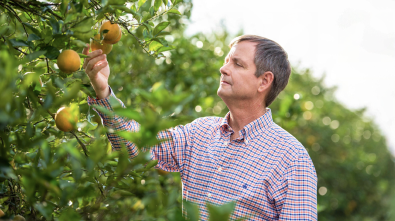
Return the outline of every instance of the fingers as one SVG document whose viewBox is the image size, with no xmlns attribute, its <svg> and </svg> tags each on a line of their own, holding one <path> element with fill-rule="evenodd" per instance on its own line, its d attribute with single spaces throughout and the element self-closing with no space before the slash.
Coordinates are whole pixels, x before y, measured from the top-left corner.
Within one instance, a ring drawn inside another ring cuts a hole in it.
<svg viewBox="0 0 395 221">
<path fill-rule="evenodd" d="M 90 60 L 94 59 L 96 57 L 101 55 L 102 54 L 102 50 L 100 49 L 87 54 L 89 57 L 90 58 L 85 58 L 84 61 L 83 67 L 85 70 Z"/>
<path fill-rule="evenodd" d="M 97 64 L 98 66 L 98 62 L 103 61 L 101 60 L 106 60 L 106 55 L 104 54 L 102 55 L 97 56 L 93 58 L 92 58 L 88 61 L 86 63 L 85 71 L 88 72 L 92 70 Z"/>
<path fill-rule="evenodd" d="M 94 66 L 92 70 L 88 71 L 86 71 L 86 72 L 90 79 L 94 79 L 95 77 L 98 73 L 98 72 L 108 65 L 108 62 L 105 60 L 98 63 L 98 64 Z"/>
<path fill-rule="evenodd" d="M 94 67 L 91 72 L 92 75 L 96 75 L 99 71 L 108 65 L 108 63 L 105 59 L 105 61 L 103 61 L 94 66 Z"/>
<path fill-rule="evenodd" d="M 90 44 L 86 44 L 86 47 L 83 49 L 82 54 L 88 55 L 89 50 L 90 48 Z"/>
</svg>

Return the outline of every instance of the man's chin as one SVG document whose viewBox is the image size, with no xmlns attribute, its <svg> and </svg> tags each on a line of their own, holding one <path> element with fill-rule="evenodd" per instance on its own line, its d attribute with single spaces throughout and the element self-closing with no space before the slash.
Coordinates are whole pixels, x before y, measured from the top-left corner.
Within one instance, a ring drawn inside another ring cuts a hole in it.
<svg viewBox="0 0 395 221">
<path fill-rule="evenodd" d="M 217 91 L 217 95 L 223 99 L 229 96 L 229 92 L 228 94 L 222 87 L 221 89 L 221 85 Z"/>
</svg>

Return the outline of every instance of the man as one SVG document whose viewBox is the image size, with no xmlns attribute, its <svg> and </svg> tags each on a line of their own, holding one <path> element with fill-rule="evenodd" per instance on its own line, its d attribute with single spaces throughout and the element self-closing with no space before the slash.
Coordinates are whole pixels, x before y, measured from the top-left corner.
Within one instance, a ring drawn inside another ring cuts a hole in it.
<svg viewBox="0 0 395 221">
<path fill-rule="evenodd" d="M 286 52 L 275 42 L 266 38 L 250 35 L 244 35 L 233 40 L 230 45 L 231 49 L 220 70 L 221 76 L 218 94 L 226 104 L 230 111 L 224 118 L 216 117 L 208 117 L 200 118 L 184 126 L 179 126 L 173 129 L 160 132 L 157 137 L 168 140 L 151 149 L 152 158 L 159 161 L 157 167 L 165 171 L 180 172 L 183 185 L 183 199 L 197 203 L 200 207 L 201 219 L 208 220 L 208 212 L 204 205 L 207 200 L 217 205 L 236 200 L 237 204 L 231 220 L 250 215 L 250 220 L 317 220 L 317 211 L 316 192 L 317 178 L 314 166 L 305 148 L 291 135 L 273 122 L 271 111 L 268 107 L 287 84 L 291 71 Z M 96 104 L 112 110 L 108 97 L 114 95 L 108 85 L 109 67 L 105 56 L 94 50 L 86 61 L 84 67 L 97 94 L 97 99 L 88 98 L 89 105 Z M 139 125 L 136 121 L 126 121 L 118 117 L 110 117 L 100 113 L 105 125 L 116 130 L 138 131 Z M 121 139 L 114 134 L 107 134 L 115 150 L 119 149 L 122 142 L 125 142 L 132 158 L 138 152 L 134 144 Z M 88 48 L 83 52 L 88 55 Z"/>
</svg>

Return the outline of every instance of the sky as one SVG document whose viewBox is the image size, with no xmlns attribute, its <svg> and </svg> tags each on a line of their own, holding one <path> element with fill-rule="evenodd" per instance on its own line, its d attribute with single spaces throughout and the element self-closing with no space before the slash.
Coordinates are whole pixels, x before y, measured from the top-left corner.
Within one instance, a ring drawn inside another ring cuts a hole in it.
<svg viewBox="0 0 395 221">
<path fill-rule="evenodd" d="M 289 59 L 294 66 L 311 69 L 315 78 L 320 78 L 325 74 L 325 86 L 338 86 L 335 96 L 343 105 L 352 110 L 367 107 L 366 116 L 374 120 L 387 138 L 390 150 L 395 156 L 395 9 L 395 0 L 341 0 L 324 1 L 308 0 L 278 0 L 274 1 L 258 0 L 245 0 L 241 1 L 231 0 L 224 1 L 216 0 L 194 0 L 191 20 L 188 25 L 187 34 L 191 35 L 198 32 L 209 33 L 219 29 L 221 21 L 231 33 L 236 34 L 239 30 L 243 30 L 245 34 L 254 34 L 266 37 L 279 43 L 288 53 Z"/>
</svg>

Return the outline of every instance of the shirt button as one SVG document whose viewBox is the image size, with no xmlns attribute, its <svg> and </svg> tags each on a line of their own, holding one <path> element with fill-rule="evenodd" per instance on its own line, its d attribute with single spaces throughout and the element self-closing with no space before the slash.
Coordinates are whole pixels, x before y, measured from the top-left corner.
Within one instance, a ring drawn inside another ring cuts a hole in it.
<svg viewBox="0 0 395 221">
<path fill-rule="evenodd" d="M 228 145 L 228 142 L 226 141 L 223 143 L 226 145 Z"/>
<path fill-rule="evenodd" d="M 208 197 L 211 197 L 211 193 L 208 193 Z"/>
<path fill-rule="evenodd" d="M 245 143 L 248 144 L 248 140 L 245 140 Z"/>
<path fill-rule="evenodd" d="M 222 170 L 221 166 L 220 168 L 219 166 L 218 171 L 221 172 Z"/>
</svg>

